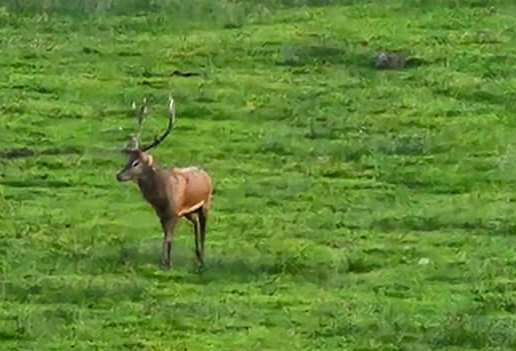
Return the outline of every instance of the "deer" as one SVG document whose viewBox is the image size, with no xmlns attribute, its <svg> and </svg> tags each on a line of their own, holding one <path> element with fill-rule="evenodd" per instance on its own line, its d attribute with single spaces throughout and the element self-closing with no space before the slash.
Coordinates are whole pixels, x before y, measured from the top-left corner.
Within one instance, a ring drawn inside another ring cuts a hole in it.
<svg viewBox="0 0 516 351">
<path fill-rule="evenodd" d="M 118 183 L 130 181 L 136 183 L 143 198 L 152 207 L 160 222 L 163 233 L 162 255 L 161 262 L 165 268 L 173 267 L 172 257 L 174 229 L 177 223 L 181 218 L 185 218 L 193 224 L 196 260 L 199 268 L 204 268 L 204 259 L 206 228 L 213 188 L 211 175 L 203 168 L 194 166 L 180 168 L 171 166 L 167 168 L 161 166 L 149 151 L 161 144 L 170 133 L 175 123 L 175 103 L 173 98 L 170 94 L 168 106 L 168 124 L 166 130 L 147 145 L 140 145 L 143 121 L 147 112 L 147 101 L 144 97 L 142 105 L 138 109 L 134 101 L 131 105 L 137 119 L 137 132 L 131 136 L 132 143 L 121 150 L 128 157 L 125 166 L 115 175 Z"/>
</svg>

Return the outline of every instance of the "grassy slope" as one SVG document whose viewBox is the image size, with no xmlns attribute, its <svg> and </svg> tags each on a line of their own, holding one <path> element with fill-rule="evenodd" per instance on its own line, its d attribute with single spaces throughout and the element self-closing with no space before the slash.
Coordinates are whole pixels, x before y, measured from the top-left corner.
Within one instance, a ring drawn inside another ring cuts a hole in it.
<svg viewBox="0 0 516 351">
<path fill-rule="evenodd" d="M 218 23 L 183 26 L 166 16 L 100 18 L 93 23 L 73 21 L 66 17 L 18 18 L 0 17 L 11 25 L 0 27 L 1 120 L 0 199 L 0 349 L 15 350 L 111 350 L 282 350 L 343 348 L 354 350 L 463 350 L 499 346 L 508 350 L 516 347 L 516 281 L 514 191 L 515 164 L 514 135 L 515 45 L 514 8 L 500 5 L 495 11 L 482 7 L 437 7 L 411 8 L 400 2 L 386 1 L 382 4 L 290 9 L 252 17 L 240 28 L 224 28 Z M 164 105 L 171 89 L 177 101 L 178 119 L 174 134 L 153 153 L 163 164 L 203 164 L 213 173 L 217 189 L 207 233 L 207 271 L 200 275 L 194 272 L 191 229 L 185 221 L 176 229 L 175 271 L 163 271 L 157 266 L 162 239 L 157 220 L 132 185 L 115 183 L 114 175 L 125 161 L 118 151 L 135 124 L 126 113 L 130 101 L 148 95 L 153 105 L 144 134 L 149 138 L 165 126 Z M 370 56 L 381 47 L 406 50 L 432 62 L 420 68 L 402 71 L 376 72 L 367 67 Z M 36 156 L 11 158 L 7 151 L 25 146 L 36 152 Z M 169 76 L 176 69 L 203 72 L 204 77 L 184 78 Z"/>
</svg>

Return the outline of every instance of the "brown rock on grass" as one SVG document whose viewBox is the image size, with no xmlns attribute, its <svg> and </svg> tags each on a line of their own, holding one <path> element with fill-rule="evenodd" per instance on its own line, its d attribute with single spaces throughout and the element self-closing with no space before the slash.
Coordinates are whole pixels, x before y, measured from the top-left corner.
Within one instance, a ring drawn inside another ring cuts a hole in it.
<svg viewBox="0 0 516 351">
<path fill-rule="evenodd" d="M 404 55 L 392 52 L 384 51 L 380 51 L 374 56 L 373 60 L 373 64 L 376 69 L 399 69 L 408 67 L 412 66 L 416 66 L 425 62 L 421 59 L 415 58 L 408 58 Z"/>
</svg>

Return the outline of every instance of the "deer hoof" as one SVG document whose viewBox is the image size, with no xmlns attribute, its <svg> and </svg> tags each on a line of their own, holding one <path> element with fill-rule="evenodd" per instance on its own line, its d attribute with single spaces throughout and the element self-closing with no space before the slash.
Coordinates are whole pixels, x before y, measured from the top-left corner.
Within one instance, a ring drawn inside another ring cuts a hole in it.
<svg viewBox="0 0 516 351">
<path fill-rule="evenodd" d="M 169 269 L 173 268 L 171 262 L 165 259 L 163 261 L 162 259 L 161 266 L 165 269 Z"/>
<path fill-rule="evenodd" d="M 204 262 L 201 261 L 200 263 L 198 260 L 196 270 L 197 273 L 201 273 L 205 271 L 206 269 Z"/>
</svg>

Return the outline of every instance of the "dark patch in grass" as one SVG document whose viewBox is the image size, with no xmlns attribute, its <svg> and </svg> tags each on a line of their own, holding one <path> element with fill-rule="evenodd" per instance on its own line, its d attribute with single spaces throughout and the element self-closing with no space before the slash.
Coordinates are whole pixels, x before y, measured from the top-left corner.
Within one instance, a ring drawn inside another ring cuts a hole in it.
<svg viewBox="0 0 516 351">
<path fill-rule="evenodd" d="M 343 133 L 341 129 L 334 126 L 329 123 L 327 125 L 323 125 L 311 119 L 309 123 L 309 128 L 308 132 L 304 136 L 308 139 L 324 139 L 333 140 L 341 138 Z M 326 122 L 328 121 L 323 121 Z"/>
<path fill-rule="evenodd" d="M 21 69 L 26 68 L 32 70 L 34 70 L 38 68 L 38 66 L 36 63 L 30 62 L 19 61 L 15 61 L 7 65 L 13 68 L 17 68 Z"/>
<path fill-rule="evenodd" d="M 92 54 L 101 55 L 101 52 L 97 49 L 89 47 L 83 47 L 82 49 L 82 53 L 87 54 Z"/>
<path fill-rule="evenodd" d="M 28 302 L 31 297 L 34 290 L 34 286 L 29 286 L 17 284 L 11 282 L 2 283 L 6 293 L 5 298 L 8 301 L 17 301 L 23 303 Z"/>
<path fill-rule="evenodd" d="M 421 58 L 415 57 L 411 57 L 409 58 L 408 58 L 406 63 L 405 68 L 416 68 L 424 65 L 428 65 L 432 63 L 432 62 Z"/>
<path fill-rule="evenodd" d="M 398 298 L 408 298 L 412 296 L 410 292 L 411 292 L 411 287 L 397 282 L 386 284 L 375 286 L 373 287 L 373 291 L 377 293 L 382 294 L 386 296 Z"/>
<path fill-rule="evenodd" d="M 184 72 L 177 70 L 176 70 L 172 72 L 172 75 L 175 76 L 187 77 L 200 76 L 201 74 L 197 72 Z"/>
<path fill-rule="evenodd" d="M 7 288 L 8 299 L 23 302 L 30 301 L 37 301 L 41 303 L 65 303 L 78 304 L 99 303 L 104 299 L 117 299 L 117 296 L 123 296 L 132 301 L 139 301 L 145 293 L 145 289 L 137 284 L 118 284 L 114 286 L 106 286 L 95 283 L 90 283 L 86 284 L 82 283 L 78 286 L 67 284 L 63 286 L 54 286 L 53 284 L 44 282 L 40 285 L 21 286 L 10 283 Z M 106 281 L 102 284 L 109 284 Z"/>
<path fill-rule="evenodd" d="M 340 64 L 346 62 L 345 54 L 345 50 L 339 47 L 331 45 L 309 45 L 305 46 L 299 46 L 284 50 L 282 59 L 276 62 L 277 65 L 282 66 L 302 66 L 317 63 L 328 64 Z"/>
<path fill-rule="evenodd" d="M 38 60 L 44 58 L 49 58 L 45 55 L 40 53 L 36 53 L 32 52 L 33 53 L 27 53 L 22 55 L 21 58 L 27 60 Z"/>
<path fill-rule="evenodd" d="M 84 151 L 78 147 L 72 146 L 65 146 L 61 147 L 52 147 L 44 150 L 39 153 L 42 155 L 50 155 L 52 156 L 59 155 L 80 154 Z"/>
<path fill-rule="evenodd" d="M 355 256 L 348 257 L 348 271 L 354 273 L 367 273 L 379 268 L 383 265 L 379 262 L 372 260 L 366 256 L 363 255 L 359 256 L 355 255 Z"/>
<path fill-rule="evenodd" d="M 201 72 L 175 70 L 171 72 L 157 72 L 152 70 L 148 68 L 144 68 L 141 72 L 136 71 L 134 72 L 129 72 L 131 76 L 149 78 L 164 78 L 176 76 L 181 77 L 187 77 L 185 78 L 192 77 L 201 76 Z"/>
<path fill-rule="evenodd" d="M 146 68 L 144 68 L 142 74 L 141 72 L 141 76 L 148 78 L 157 77 L 164 77 L 168 76 L 168 75 L 164 73 L 151 71 L 150 69 Z"/>
<path fill-rule="evenodd" d="M 209 116 L 213 117 L 217 116 L 211 108 L 205 104 L 196 104 L 190 105 L 184 107 L 181 111 L 181 115 L 185 117 L 198 119 L 199 118 L 205 118 Z M 182 130 L 194 130 L 196 128 L 183 125 L 176 128 L 185 128 Z"/>
<path fill-rule="evenodd" d="M 270 274 L 269 267 L 262 266 L 258 264 L 253 264 L 244 260 L 218 259 L 208 259 L 206 263 L 206 268 L 195 280 L 198 282 L 207 283 L 221 279 L 229 279 L 236 282 L 248 282 L 256 279 L 259 275 Z"/>
<path fill-rule="evenodd" d="M 400 174 L 387 172 L 384 174 L 380 174 L 379 180 L 395 185 L 402 184 L 408 188 L 422 192 L 437 194 L 457 194 L 470 193 L 474 186 L 467 181 L 460 182 L 456 179 L 451 179 L 448 181 L 439 178 L 431 179 L 418 179 L 419 174 L 412 173 Z"/>
<path fill-rule="evenodd" d="M 11 89 L 15 89 L 19 90 L 30 91 L 35 92 L 41 94 L 52 94 L 57 92 L 57 89 L 46 87 L 36 84 L 17 84 L 10 86 Z"/>
<path fill-rule="evenodd" d="M 424 216 L 406 216 L 404 217 L 391 217 L 374 220 L 371 224 L 371 228 L 379 229 L 385 232 L 394 232 L 400 230 L 409 230 L 426 232 L 439 231 L 445 229 L 452 229 L 466 231 L 471 231 L 479 233 L 487 233 L 492 235 L 516 233 L 516 224 L 510 223 L 506 221 L 495 221 L 491 219 L 477 218 L 465 218 L 463 219 L 451 216 L 447 217 L 437 216 L 422 217 Z"/>
<path fill-rule="evenodd" d="M 0 106 L 0 111 L 6 114 L 22 114 L 26 112 L 26 108 L 23 104 L 13 104 Z"/>
<path fill-rule="evenodd" d="M 383 231 L 395 231 L 401 229 L 407 229 L 423 231 L 435 231 L 443 228 L 443 224 L 439 217 L 423 217 L 407 216 L 400 218 L 391 218 L 393 217 L 379 219 L 372 222 L 372 227 L 379 229 Z"/>
<path fill-rule="evenodd" d="M 231 23 L 225 23 L 223 26 L 224 29 L 235 29 L 240 28 L 244 25 L 243 24 Z"/>
<path fill-rule="evenodd" d="M 11 332 L 0 330 L 0 340 L 4 341 L 11 340 L 18 340 L 20 336 L 17 333 L 13 332 L 15 331 Z"/>
<path fill-rule="evenodd" d="M 335 179 L 349 178 L 352 173 L 348 168 L 334 168 L 332 169 L 328 169 L 321 172 L 320 171 L 320 176 L 327 178 L 337 178 Z"/>
<path fill-rule="evenodd" d="M 46 115 L 53 118 L 64 119 L 82 119 L 85 117 L 82 113 L 74 111 L 57 109 L 54 109 L 49 112 Z"/>
<path fill-rule="evenodd" d="M 106 109 L 97 110 L 96 113 L 99 117 L 115 117 L 126 116 L 130 118 L 134 118 L 134 112 L 132 109 L 126 108 L 120 108 L 116 109 L 110 108 L 104 108 Z"/>
<path fill-rule="evenodd" d="M 50 180 L 40 179 L 29 179 L 31 180 L 9 181 L 1 181 L 0 184 L 7 186 L 19 188 L 41 187 L 52 188 L 62 188 L 71 187 L 74 185 L 67 181 Z"/>
<path fill-rule="evenodd" d="M 375 143 L 373 140 L 373 146 L 375 151 L 383 153 L 389 155 L 421 155 L 425 153 L 426 140 L 425 137 L 417 135 L 397 135 L 386 141 L 382 140 Z"/>
<path fill-rule="evenodd" d="M 426 279 L 430 281 L 441 282 L 451 285 L 457 285 L 462 284 L 468 281 L 468 279 L 462 276 L 462 272 L 457 272 L 453 273 L 450 271 L 445 271 L 447 272 L 442 272 L 434 274 Z"/>
<path fill-rule="evenodd" d="M 118 54 L 116 55 L 123 57 L 138 57 L 142 56 L 142 53 L 138 52 L 120 51 L 116 53 Z"/>
<path fill-rule="evenodd" d="M 63 147 L 53 147 L 46 149 L 40 151 L 27 148 L 26 147 L 10 149 L 0 152 L 0 158 L 9 159 L 22 158 L 41 155 L 54 156 L 60 155 L 81 154 L 82 150 L 77 147 L 71 146 L 67 146 Z"/>
<path fill-rule="evenodd" d="M 36 154 L 33 150 L 26 148 L 15 148 L 17 149 L 12 149 L 0 152 L 0 157 L 6 159 L 20 158 L 33 156 Z"/>
<path fill-rule="evenodd" d="M 138 349 L 143 349 L 147 346 L 144 343 L 140 342 L 127 342 L 123 344 L 124 348 L 131 349 L 131 350 Z"/>
<path fill-rule="evenodd" d="M 338 148 L 331 151 L 330 155 L 336 160 L 347 162 L 352 162 L 361 160 L 363 156 L 368 156 L 372 154 L 372 147 L 365 142 L 361 141 L 356 141 L 356 142 L 348 144 Z"/>
<path fill-rule="evenodd" d="M 160 80 L 151 81 L 147 80 L 143 80 L 137 84 L 140 84 L 138 85 L 146 86 L 157 89 L 161 89 L 166 87 L 168 84 L 168 82 Z"/>
</svg>

